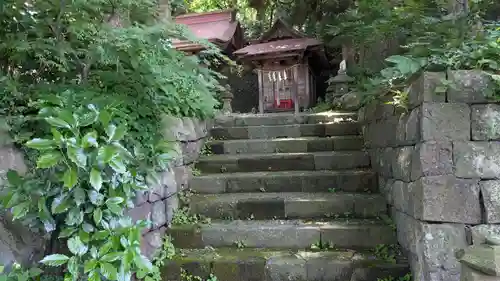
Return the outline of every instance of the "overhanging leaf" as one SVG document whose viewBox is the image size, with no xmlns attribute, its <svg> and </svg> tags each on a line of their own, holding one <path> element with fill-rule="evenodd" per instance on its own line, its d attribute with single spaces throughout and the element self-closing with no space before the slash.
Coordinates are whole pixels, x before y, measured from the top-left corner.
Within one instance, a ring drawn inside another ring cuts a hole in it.
<svg viewBox="0 0 500 281">
<path fill-rule="evenodd" d="M 37 163 L 37 168 L 43 169 L 44 168 L 49 168 L 53 167 L 58 164 L 61 159 L 62 159 L 62 155 L 58 152 L 57 151 L 53 151 L 42 155 L 38 158 Z"/>
<path fill-rule="evenodd" d="M 27 142 L 26 145 L 27 147 L 39 150 L 49 150 L 54 148 L 55 146 L 55 142 L 52 140 L 46 139 L 36 138 Z"/>
<path fill-rule="evenodd" d="M 78 236 L 74 237 L 69 239 L 67 244 L 69 249 L 71 253 L 75 255 L 80 256 L 84 255 L 88 250 L 88 248 L 81 240 Z"/>
<path fill-rule="evenodd" d="M 98 191 L 101 189 L 102 185 L 102 179 L 101 172 L 98 170 L 94 168 L 91 170 L 90 177 L 90 183 L 93 188 L 97 191 Z"/>
<path fill-rule="evenodd" d="M 66 171 L 63 176 L 64 187 L 71 189 L 72 188 L 76 185 L 78 181 L 78 177 L 76 169 L 72 167 L 69 167 Z"/>
<path fill-rule="evenodd" d="M 61 119 L 53 117 L 49 117 L 44 119 L 52 126 L 60 128 L 65 128 L 69 129 L 70 127 L 70 125 L 68 123 Z"/>
<path fill-rule="evenodd" d="M 44 257 L 40 262 L 43 264 L 50 266 L 59 266 L 65 264 L 69 259 L 70 258 L 65 255 L 59 254 L 55 254 Z"/>
</svg>

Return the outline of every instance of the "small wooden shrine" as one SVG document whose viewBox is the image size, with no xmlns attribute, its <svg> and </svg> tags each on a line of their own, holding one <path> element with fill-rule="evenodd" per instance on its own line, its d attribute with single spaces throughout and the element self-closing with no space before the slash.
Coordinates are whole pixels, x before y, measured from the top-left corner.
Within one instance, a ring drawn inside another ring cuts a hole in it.
<svg viewBox="0 0 500 281">
<path fill-rule="evenodd" d="M 233 53 L 242 61 L 252 63 L 256 68 L 259 84 L 259 113 L 269 112 L 292 111 L 298 112 L 313 106 L 316 100 L 315 71 L 328 64 L 322 43 L 314 38 L 310 38 L 298 31 L 290 27 L 279 18 L 268 31 L 258 40 L 245 47 Z"/>
<path fill-rule="evenodd" d="M 186 25 L 189 30 L 197 37 L 201 39 L 205 39 L 221 48 L 221 49 L 226 55 L 230 55 L 236 50 L 243 47 L 244 41 L 243 31 L 242 30 L 240 24 L 236 19 L 236 11 L 232 9 L 224 10 L 202 13 L 187 14 L 176 17 L 174 20 L 177 24 L 181 24 Z M 173 40 L 173 46 L 178 50 L 180 50 L 190 54 L 196 54 L 206 48 L 199 44 L 183 40 Z"/>
</svg>

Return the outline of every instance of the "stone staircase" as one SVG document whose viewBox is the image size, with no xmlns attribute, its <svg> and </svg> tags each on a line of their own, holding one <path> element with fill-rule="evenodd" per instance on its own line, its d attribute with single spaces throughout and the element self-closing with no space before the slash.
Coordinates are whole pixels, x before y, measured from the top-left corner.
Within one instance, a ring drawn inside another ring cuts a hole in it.
<svg viewBox="0 0 500 281">
<path fill-rule="evenodd" d="M 388 252 L 397 241 L 394 228 L 384 218 L 388 212 L 384 198 L 378 192 L 376 176 L 370 169 L 370 158 L 363 149 L 363 139 L 354 113 L 330 113 L 326 114 L 277 114 L 228 116 L 217 120 L 211 134 L 215 140 L 208 142 L 213 155 L 202 156 L 196 166 L 202 173 L 190 181 L 190 188 L 197 193 L 190 198 L 191 212 L 211 217 L 211 224 L 189 225 L 174 225 L 169 231 L 177 248 L 181 248 L 180 253 L 167 267 L 166 275 L 168 280 L 182 280 L 179 268 L 183 268 L 190 274 L 206 278 L 211 272 L 221 281 L 280 281 L 284 280 L 363 281 L 392 280 L 404 275 L 409 271 L 405 260 Z M 378 249 L 378 254 L 374 254 L 374 249 Z"/>
</svg>

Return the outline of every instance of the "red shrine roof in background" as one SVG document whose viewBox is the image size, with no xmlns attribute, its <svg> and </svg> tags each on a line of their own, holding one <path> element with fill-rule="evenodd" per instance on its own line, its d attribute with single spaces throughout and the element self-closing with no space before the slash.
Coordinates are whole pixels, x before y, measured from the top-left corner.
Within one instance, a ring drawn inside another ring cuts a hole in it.
<svg viewBox="0 0 500 281">
<path fill-rule="evenodd" d="M 252 44 L 234 52 L 239 58 L 243 59 L 251 57 L 256 57 L 264 55 L 275 55 L 286 52 L 298 52 L 322 46 L 322 43 L 318 40 L 313 38 L 309 38 L 304 34 L 292 28 L 280 19 L 278 19 L 268 31 L 263 34 L 261 38 L 251 43 Z"/>
<path fill-rule="evenodd" d="M 236 14 L 235 10 L 230 9 L 228 10 L 224 10 L 202 13 L 198 13 L 182 15 L 175 18 L 174 21 L 178 24 L 186 25 L 191 32 L 197 37 L 201 39 L 205 39 L 212 43 L 213 43 L 224 49 L 231 44 L 237 49 L 241 48 L 243 44 L 243 34 L 239 23 L 235 18 Z M 199 51 L 205 48 L 198 44 L 176 39 L 177 40 L 173 40 L 173 45 L 176 49 L 184 51 Z"/>
</svg>

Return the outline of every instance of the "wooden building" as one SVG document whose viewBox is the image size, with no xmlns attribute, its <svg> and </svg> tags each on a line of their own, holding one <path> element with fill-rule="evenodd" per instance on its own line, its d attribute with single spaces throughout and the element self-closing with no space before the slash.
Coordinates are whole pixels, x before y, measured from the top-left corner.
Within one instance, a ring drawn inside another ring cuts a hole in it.
<svg viewBox="0 0 500 281">
<path fill-rule="evenodd" d="M 174 20 L 177 24 L 182 24 L 187 26 L 187 27 L 197 38 L 204 39 L 216 45 L 227 55 L 231 55 L 234 51 L 244 46 L 244 37 L 240 24 L 236 19 L 236 11 L 231 9 L 228 10 L 224 10 L 202 13 L 187 14 L 176 17 Z M 177 49 L 192 54 L 196 54 L 206 48 L 199 44 L 183 40 L 173 40 L 173 46 Z"/>
<path fill-rule="evenodd" d="M 315 76 L 322 67 L 329 65 L 324 53 L 323 44 L 314 38 L 310 38 L 298 31 L 290 27 L 279 18 L 269 30 L 264 33 L 262 37 L 249 45 L 234 52 L 234 55 L 244 62 L 252 63 L 257 71 L 259 84 L 259 113 L 269 112 L 292 111 L 298 112 L 311 107 L 315 104 L 316 98 Z"/>
</svg>

